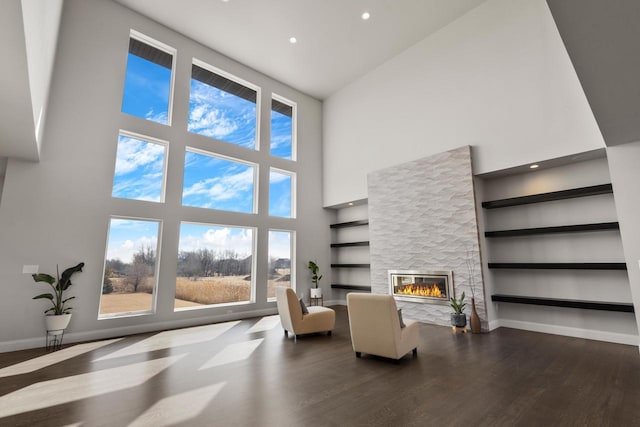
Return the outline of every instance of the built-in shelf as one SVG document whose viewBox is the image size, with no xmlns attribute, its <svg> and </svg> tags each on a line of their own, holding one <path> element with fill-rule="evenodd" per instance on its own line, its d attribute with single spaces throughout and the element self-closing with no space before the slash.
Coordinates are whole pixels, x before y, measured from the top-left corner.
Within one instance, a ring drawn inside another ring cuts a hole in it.
<svg viewBox="0 0 640 427">
<path fill-rule="evenodd" d="M 612 184 L 603 184 L 594 186 L 584 187 L 538 194 L 483 202 L 481 207 L 489 209 L 508 207 L 536 203 L 575 198 L 613 193 Z"/>
<path fill-rule="evenodd" d="M 572 225 L 545 227 L 492 231 L 485 232 L 485 237 L 494 238 L 535 235 L 559 233 L 565 233 L 584 232 L 608 230 L 619 230 L 619 222 L 606 222 L 602 223 L 596 223 Z"/>
<path fill-rule="evenodd" d="M 632 303 L 607 302 L 595 301 L 590 301 L 566 299 L 546 298 L 497 294 L 491 297 L 493 302 L 500 302 L 524 304 L 571 308 L 597 310 L 634 313 L 634 308 Z"/>
<path fill-rule="evenodd" d="M 605 263 L 592 262 L 588 263 L 488 263 L 488 267 L 491 269 L 563 269 L 586 270 L 626 270 L 627 268 L 626 263 L 622 262 L 609 262 Z"/>
<path fill-rule="evenodd" d="M 370 221 L 366 220 L 356 220 L 358 221 L 353 221 L 338 223 L 332 224 L 331 223 L 330 228 L 342 228 L 359 226 L 368 225 Z"/>
<path fill-rule="evenodd" d="M 361 241 L 357 242 L 353 242 L 337 243 L 332 243 L 331 246 L 332 248 L 353 247 L 360 247 L 369 246 L 369 241 Z"/>
<path fill-rule="evenodd" d="M 335 263 L 331 264 L 332 269 L 333 268 L 370 268 L 370 264 L 352 263 L 348 264 Z"/>
<path fill-rule="evenodd" d="M 331 284 L 331 288 L 337 289 L 350 290 L 362 291 L 366 291 L 370 292 L 371 288 L 370 286 L 355 285 L 341 284 Z"/>
</svg>

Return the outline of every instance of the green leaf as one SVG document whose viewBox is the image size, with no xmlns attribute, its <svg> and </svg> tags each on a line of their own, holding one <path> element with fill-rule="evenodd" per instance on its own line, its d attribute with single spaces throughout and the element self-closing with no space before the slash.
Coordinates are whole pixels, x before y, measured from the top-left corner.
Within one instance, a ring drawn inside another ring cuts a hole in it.
<svg viewBox="0 0 640 427">
<path fill-rule="evenodd" d="M 54 298 L 53 294 L 45 293 L 33 297 L 32 299 L 46 299 L 53 300 Z"/>
<path fill-rule="evenodd" d="M 83 261 L 75 266 L 68 268 L 64 270 L 60 278 L 59 285 L 63 291 L 70 287 L 72 284 L 70 279 L 73 274 L 77 272 L 81 272 L 85 264 Z"/>
<path fill-rule="evenodd" d="M 54 307 L 53 307 L 51 308 L 50 308 L 44 311 L 45 314 L 49 312 L 54 311 Z"/>
<path fill-rule="evenodd" d="M 44 273 L 39 273 L 41 274 L 32 274 L 32 277 L 35 282 L 45 282 L 51 285 L 54 283 L 56 279 L 52 276 L 48 274 Z"/>
<path fill-rule="evenodd" d="M 68 301 L 77 298 L 74 296 L 67 298 L 62 301 L 62 304 L 66 303 Z"/>
</svg>

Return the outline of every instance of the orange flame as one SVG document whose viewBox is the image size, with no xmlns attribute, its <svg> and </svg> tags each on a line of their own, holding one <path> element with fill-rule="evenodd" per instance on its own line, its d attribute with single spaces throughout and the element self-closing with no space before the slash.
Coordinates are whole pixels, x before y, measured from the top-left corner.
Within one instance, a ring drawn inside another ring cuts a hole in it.
<svg viewBox="0 0 640 427">
<path fill-rule="evenodd" d="M 396 291 L 396 294 L 405 295 L 419 296 L 434 297 L 444 297 L 440 289 L 436 284 L 430 285 L 415 285 L 414 283 L 405 285 L 401 288 Z"/>
</svg>

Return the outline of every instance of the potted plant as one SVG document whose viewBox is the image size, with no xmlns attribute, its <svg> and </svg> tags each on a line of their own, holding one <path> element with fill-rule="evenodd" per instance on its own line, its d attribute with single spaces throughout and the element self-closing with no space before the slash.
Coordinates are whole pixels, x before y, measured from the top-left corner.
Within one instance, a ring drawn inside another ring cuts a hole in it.
<svg viewBox="0 0 640 427">
<path fill-rule="evenodd" d="M 464 301 L 465 297 L 465 293 L 463 291 L 460 297 L 457 301 L 454 297 L 450 298 L 450 305 L 454 311 L 451 315 L 451 325 L 457 327 L 465 327 L 467 322 L 466 315 L 464 312 L 464 308 L 466 307 L 466 303 Z"/>
<path fill-rule="evenodd" d="M 81 272 L 85 264 L 82 262 L 74 266 L 66 269 L 60 275 L 58 266 L 56 266 L 56 278 L 46 273 L 34 274 L 32 276 L 34 281 L 47 283 L 53 290 L 50 292 L 37 295 L 32 299 L 46 299 L 50 301 L 53 306 L 45 310 L 45 322 L 47 331 L 54 331 L 60 333 L 68 326 L 71 316 L 70 310 L 73 308 L 65 306 L 67 302 L 75 298 L 74 296 L 64 298 L 65 291 L 72 285 L 71 276 L 77 272 Z"/>
<path fill-rule="evenodd" d="M 319 274 L 319 268 L 317 264 L 313 261 L 308 261 L 308 267 L 312 275 L 311 279 L 314 287 L 310 289 L 311 298 L 321 298 L 322 294 L 322 290 L 318 287 L 319 283 L 323 276 Z"/>
</svg>

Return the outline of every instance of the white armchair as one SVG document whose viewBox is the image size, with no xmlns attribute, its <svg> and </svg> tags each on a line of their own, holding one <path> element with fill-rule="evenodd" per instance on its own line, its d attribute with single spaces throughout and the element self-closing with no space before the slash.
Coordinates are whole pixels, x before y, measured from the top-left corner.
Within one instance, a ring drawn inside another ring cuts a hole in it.
<svg viewBox="0 0 640 427">
<path fill-rule="evenodd" d="M 390 295 L 357 293 L 348 293 L 347 298 L 347 304 L 351 336 L 353 348 L 358 358 L 364 353 L 385 357 L 398 360 L 413 349 L 413 356 L 416 357 L 419 340 L 418 321 L 404 319 L 405 327 L 401 328 L 398 312 L 394 298 Z"/>
<path fill-rule="evenodd" d="M 293 289 L 284 287 L 276 287 L 276 297 L 278 310 L 283 328 L 285 336 L 290 332 L 294 334 L 294 339 L 297 339 L 297 335 L 319 332 L 326 332 L 331 335 L 335 322 L 335 311 L 327 307 L 315 306 L 308 307 L 309 314 L 303 314 L 299 301 Z"/>
</svg>

